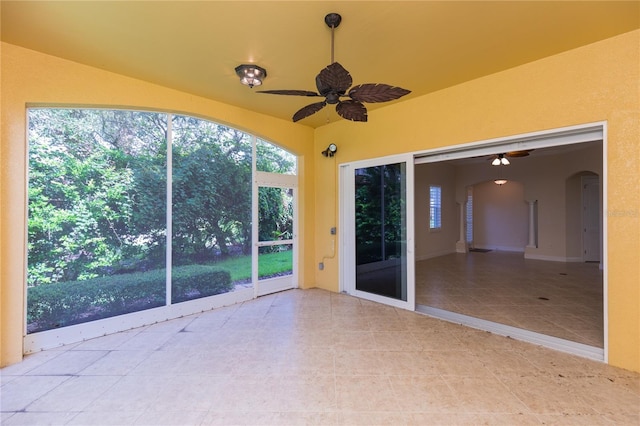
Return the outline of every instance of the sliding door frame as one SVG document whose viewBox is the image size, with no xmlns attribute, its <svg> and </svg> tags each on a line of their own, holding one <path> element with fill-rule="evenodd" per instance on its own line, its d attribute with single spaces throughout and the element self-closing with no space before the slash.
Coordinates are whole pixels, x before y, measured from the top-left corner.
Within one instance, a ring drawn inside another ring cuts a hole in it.
<svg viewBox="0 0 640 426">
<path fill-rule="evenodd" d="M 340 247 L 341 251 L 340 262 L 339 288 L 341 292 L 365 299 L 412 311 L 415 310 L 415 253 L 414 226 L 415 222 L 414 195 L 414 158 L 412 153 L 365 160 L 350 163 L 340 164 L 340 181 L 339 185 L 340 197 L 340 221 L 342 228 L 340 235 Z M 354 174 L 356 169 L 400 163 L 405 163 L 406 229 L 406 301 L 362 291 L 356 289 L 355 207 L 355 183 Z"/>
</svg>

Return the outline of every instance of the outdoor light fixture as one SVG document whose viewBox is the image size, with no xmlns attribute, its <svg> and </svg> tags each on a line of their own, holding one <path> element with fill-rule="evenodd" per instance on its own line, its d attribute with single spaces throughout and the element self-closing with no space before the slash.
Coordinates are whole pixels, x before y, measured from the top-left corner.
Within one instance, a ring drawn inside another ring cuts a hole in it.
<svg viewBox="0 0 640 426">
<path fill-rule="evenodd" d="M 494 183 L 500 186 L 501 186 L 507 183 L 508 181 L 505 179 L 498 179 L 494 180 Z"/>
<path fill-rule="evenodd" d="M 509 165 L 510 163 L 508 159 L 503 155 L 505 154 L 498 154 L 494 160 L 492 161 L 492 165 L 494 166 L 505 165 Z"/>
<path fill-rule="evenodd" d="M 251 89 L 255 86 L 259 86 L 262 84 L 262 80 L 268 75 L 265 69 L 259 66 L 252 64 L 242 64 L 235 68 L 235 72 L 240 78 L 240 82 L 245 85 L 248 85 Z"/>
<path fill-rule="evenodd" d="M 333 143 L 331 143 L 325 150 L 321 152 L 323 156 L 328 157 L 333 157 L 337 151 L 337 146 Z"/>
</svg>

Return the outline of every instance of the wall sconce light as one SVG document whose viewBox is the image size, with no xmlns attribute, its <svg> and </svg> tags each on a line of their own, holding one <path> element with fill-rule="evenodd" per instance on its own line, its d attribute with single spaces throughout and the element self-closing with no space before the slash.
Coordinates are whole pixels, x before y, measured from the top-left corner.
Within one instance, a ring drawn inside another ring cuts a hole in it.
<svg viewBox="0 0 640 426">
<path fill-rule="evenodd" d="M 494 180 L 494 183 L 500 186 L 501 186 L 507 183 L 508 181 L 505 179 L 498 179 Z"/>
<path fill-rule="evenodd" d="M 333 157 L 337 151 L 337 146 L 333 143 L 331 143 L 325 150 L 321 152 L 323 156 L 328 157 Z"/>
<path fill-rule="evenodd" d="M 508 159 L 506 158 L 504 154 L 498 154 L 494 160 L 493 159 L 492 164 L 493 166 L 504 165 L 509 165 L 510 163 Z"/>
<path fill-rule="evenodd" d="M 240 78 L 240 82 L 245 85 L 248 85 L 251 89 L 255 86 L 259 86 L 262 84 L 262 80 L 267 77 L 267 73 L 265 69 L 259 66 L 252 64 L 242 64 L 235 68 L 235 72 Z"/>
</svg>

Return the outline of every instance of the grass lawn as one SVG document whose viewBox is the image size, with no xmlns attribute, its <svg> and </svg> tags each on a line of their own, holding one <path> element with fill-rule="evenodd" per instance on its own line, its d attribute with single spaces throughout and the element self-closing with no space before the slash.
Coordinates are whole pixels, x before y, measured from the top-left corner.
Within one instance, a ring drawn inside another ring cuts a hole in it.
<svg viewBox="0 0 640 426">
<path fill-rule="evenodd" d="M 277 275 L 292 270 L 292 251 L 284 251 L 259 255 L 259 277 L 267 277 Z M 217 268 L 229 271 L 232 282 L 244 280 L 251 278 L 251 255 L 235 257 L 214 263 Z"/>
</svg>

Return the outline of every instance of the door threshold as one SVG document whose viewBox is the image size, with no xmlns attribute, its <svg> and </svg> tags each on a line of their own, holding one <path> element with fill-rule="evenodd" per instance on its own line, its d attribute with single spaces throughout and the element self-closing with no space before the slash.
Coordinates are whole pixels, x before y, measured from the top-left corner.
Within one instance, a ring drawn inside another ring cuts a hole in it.
<svg viewBox="0 0 640 426">
<path fill-rule="evenodd" d="M 416 305 L 416 312 L 424 314 L 435 318 L 504 336 L 546 347 L 552 349 L 598 361 L 604 362 L 604 349 L 531 331 L 494 322 L 423 305 Z"/>
</svg>

